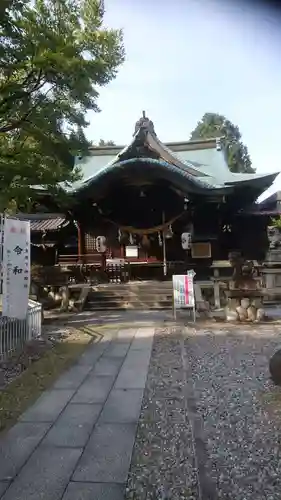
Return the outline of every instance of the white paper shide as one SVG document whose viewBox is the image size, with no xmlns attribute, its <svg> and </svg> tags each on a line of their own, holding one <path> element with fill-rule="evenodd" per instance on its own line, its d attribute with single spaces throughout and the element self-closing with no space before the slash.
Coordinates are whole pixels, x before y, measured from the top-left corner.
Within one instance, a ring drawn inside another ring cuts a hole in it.
<svg viewBox="0 0 281 500">
<path fill-rule="evenodd" d="M 3 290 L 2 315 L 12 318 L 23 319 L 27 316 L 30 281 L 30 222 L 6 218 L 4 224 L 3 253 Z"/>
</svg>

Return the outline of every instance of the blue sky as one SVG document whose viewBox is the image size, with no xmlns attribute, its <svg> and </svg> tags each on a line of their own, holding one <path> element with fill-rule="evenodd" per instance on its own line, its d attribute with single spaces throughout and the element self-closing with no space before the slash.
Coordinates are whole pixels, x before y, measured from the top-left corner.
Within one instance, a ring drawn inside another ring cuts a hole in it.
<svg viewBox="0 0 281 500">
<path fill-rule="evenodd" d="M 119 144 L 127 144 L 131 139 L 135 123 L 143 109 L 154 123 L 157 135 L 163 142 L 188 140 L 190 133 L 205 112 L 219 112 L 239 126 L 245 143 L 248 147 L 254 167 L 260 172 L 281 171 L 281 40 L 280 19 L 273 13 L 247 3 L 213 0 L 105 0 L 106 13 L 105 22 L 107 26 L 123 28 L 126 53 L 126 61 L 119 71 L 117 78 L 100 91 L 99 105 L 102 112 L 89 114 L 90 125 L 87 130 L 87 137 L 95 142 L 101 138 L 114 141 Z M 281 188 L 281 178 L 280 174 L 271 192 Z"/>
</svg>

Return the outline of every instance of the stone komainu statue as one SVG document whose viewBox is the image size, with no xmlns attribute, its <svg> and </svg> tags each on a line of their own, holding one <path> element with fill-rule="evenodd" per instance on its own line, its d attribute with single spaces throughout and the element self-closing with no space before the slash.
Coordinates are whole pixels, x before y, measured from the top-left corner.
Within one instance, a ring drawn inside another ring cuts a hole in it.
<svg viewBox="0 0 281 500">
<path fill-rule="evenodd" d="M 246 260 L 242 257 L 240 252 L 229 252 L 229 261 L 233 269 L 233 274 L 232 278 L 234 286 L 234 288 L 244 288 L 245 285 L 247 285 L 251 288 L 255 288 L 256 284 L 254 278 L 256 273 L 253 262 L 249 260 Z"/>
<path fill-rule="evenodd" d="M 272 250 L 276 248 L 280 248 L 281 244 L 281 232 L 279 228 L 274 226 L 269 226 L 267 229 L 267 233 L 269 244 L 269 249 Z"/>
</svg>

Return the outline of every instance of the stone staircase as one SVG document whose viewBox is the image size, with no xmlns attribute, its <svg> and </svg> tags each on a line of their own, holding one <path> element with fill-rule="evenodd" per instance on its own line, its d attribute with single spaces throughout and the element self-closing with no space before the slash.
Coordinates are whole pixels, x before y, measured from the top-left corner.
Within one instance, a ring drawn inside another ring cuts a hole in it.
<svg viewBox="0 0 281 500">
<path fill-rule="evenodd" d="M 143 281 L 145 282 L 113 283 L 93 287 L 89 293 L 85 307 L 85 310 L 151 310 L 172 309 L 172 281 Z"/>
</svg>

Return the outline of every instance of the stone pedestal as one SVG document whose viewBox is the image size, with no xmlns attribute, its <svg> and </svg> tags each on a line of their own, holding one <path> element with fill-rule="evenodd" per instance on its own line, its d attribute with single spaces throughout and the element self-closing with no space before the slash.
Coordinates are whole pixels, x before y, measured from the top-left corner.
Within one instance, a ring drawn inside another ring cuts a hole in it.
<svg viewBox="0 0 281 500">
<path fill-rule="evenodd" d="M 237 321 L 258 322 L 263 320 L 265 315 L 263 307 L 262 294 L 260 290 L 250 290 L 232 289 L 225 292 L 228 298 L 228 302 L 225 310 L 226 316 L 226 321 Z"/>
<path fill-rule="evenodd" d="M 262 280 L 258 273 L 253 261 L 244 260 L 240 253 L 241 252 L 230 252 L 229 256 L 229 260 L 233 268 L 233 277 L 229 284 L 229 289 L 226 293 L 228 299 L 228 303 L 226 309 L 226 320 L 231 321 L 236 320 L 241 321 L 256 322 L 260 321 L 264 318 L 263 301 Z"/>
<path fill-rule="evenodd" d="M 281 248 L 280 247 L 269 250 L 265 259 L 262 273 L 264 282 L 265 292 L 267 299 L 273 301 L 280 299 L 281 295 Z"/>
</svg>

